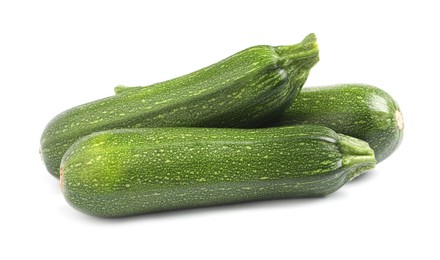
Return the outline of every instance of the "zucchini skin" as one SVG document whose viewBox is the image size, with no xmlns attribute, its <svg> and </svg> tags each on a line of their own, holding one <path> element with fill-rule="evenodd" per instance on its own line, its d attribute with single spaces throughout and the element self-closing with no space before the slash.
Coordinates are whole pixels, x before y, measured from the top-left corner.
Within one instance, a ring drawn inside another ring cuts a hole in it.
<svg viewBox="0 0 440 260">
<path fill-rule="evenodd" d="M 119 217 L 163 211 L 263 200 L 304 197 L 324 196 L 337 190 L 345 183 L 367 170 L 375 166 L 374 152 L 366 142 L 347 136 L 338 134 L 325 126 L 300 126 L 258 129 L 206 128 L 154 128 L 109 130 L 92 134 L 81 139 L 71 146 L 64 156 L 61 165 L 61 188 L 65 198 L 72 206 L 88 214 L 105 217 Z"/>
<path fill-rule="evenodd" d="M 328 127 L 339 133 L 341 133 L 361 139 L 369 143 L 370 147 L 374 150 L 377 162 L 381 162 L 391 155 L 398 147 L 402 140 L 404 127 L 402 114 L 398 104 L 388 93 L 374 86 L 363 84 L 341 84 L 331 86 L 303 88 L 293 104 L 277 118 L 270 123 L 269 126 L 285 126 L 303 124 L 314 124 Z"/>
<path fill-rule="evenodd" d="M 262 125 L 275 115 L 287 108 L 297 94 L 307 78 L 309 71 L 318 60 L 318 50 L 315 36 L 311 34 L 300 43 L 288 46 L 279 46 L 275 47 L 264 45 L 248 48 L 217 63 L 192 73 L 170 80 L 154 84 L 150 86 L 137 88 L 133 91 L 126 91 L 117 95 L 74 107 L 58 115 L 49 122 L 42 135 L 40 152 L 47 169 L 52 175 L 59 177 L 59 168 L 61 159 L 66 150 L 78 139 L 91 133 L 104 130 L 126 128 L 163 127 L 250 127 Z"/>
</svg>

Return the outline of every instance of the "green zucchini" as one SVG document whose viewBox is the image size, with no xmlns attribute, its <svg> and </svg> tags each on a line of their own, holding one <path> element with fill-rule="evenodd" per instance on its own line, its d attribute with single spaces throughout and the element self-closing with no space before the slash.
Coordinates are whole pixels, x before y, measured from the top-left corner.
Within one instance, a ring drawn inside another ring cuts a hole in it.
<svg viewBox="0 0 440 260">
<path fill-rule="evenodd" d="M 312 33 L 300 43 L 295 45 L 275 47 L 264 45 L 249 48 L 219 62 L 195 72 L 167 81 L 130 91 L 75 107 L 60 114 L 50 121 L 43 133 L 41 139 L 41 153 L 47 169 L 54 176 L 59 177 L 59 168 L 61 159 L 66 150 L 76 141 L 80 138 L 97 131 L 125 128 L 156 127 L 242 127 L 259 126 L 286 108 L 297 94 L 307 78 L 309 71 L 318 60 L 318 50 L 315 37 Z"/>
<path fill-rule="evenodd" d="M 376 87 L 363 84 L 342 84 L 333 86 L 319 87 L 303 88 L 299 95 L 290 107 L 277 118 L 270 123 L 269 126 L 283 126 L 303 124 L 313 124 L 327 126 L 337 132 L 352 136 L 368 142 L 370 146 L 375 152 L 376 160 L 381 162 L 393 153 L 402 141 L 404 127 L 402 114 L 396 101 L 388 94 L 384 91 Z"/>
<path fill-rule="evenodd" d="M 288 198 L 324 196 L 339 189 L 343 184 L 375 166 L 374 152 L 366 142 L 341 134 L 323 126 L 303 125 L 301 126 L 255 129 L 211 128 L 154 128 L 109 130 L 92 134 L 81 139 L 72 145 L 63 157 L 61 165 L 61 188 L 66 200 L 74 207 L 88 214 L 107 217 L 127 216 L 154 212 L 252 201 Z"/>
</svg>

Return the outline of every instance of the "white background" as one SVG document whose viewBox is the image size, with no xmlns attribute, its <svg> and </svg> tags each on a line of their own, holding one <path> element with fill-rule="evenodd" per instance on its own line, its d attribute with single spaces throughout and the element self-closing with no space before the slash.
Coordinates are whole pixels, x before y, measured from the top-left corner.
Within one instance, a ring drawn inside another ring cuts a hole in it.
<svg viewBox="0 0 440 260">
<path fill-rule="evenodd" d="M 270 259 L 439 259 L 439 212 L 440 185 L 438 126 L 440 22 L 436 1 L 290 1 L 199 1 L 162 1 L 158 4 L 149 4 L 145 1 L 0 1 L 0 94 L 1 104 L 0 259 L 23 259 L 27 257 L 45 259 Z M 375 169 L 326 198 L 276 201 L 180 211 L 120 219 L 102 219 L 85 215 L 71 208 L 60 193 L 58 180 L 47 173 L 38 153 L 40 136 L 47 122 L 58 113 L 73 106 L 111 95 L 115 85 L 146 85 L 181 75 L 208 65 L 250 46 L 262 44 L 281 45 L 297 43 L 311 31 L 317 34 L 321 60 L 312 71 L 306 86 L 360 82 L 378 86 L 392 95 L 401 106 L 405 121 L 405 135 L 399 150 Z"/>
</svg>

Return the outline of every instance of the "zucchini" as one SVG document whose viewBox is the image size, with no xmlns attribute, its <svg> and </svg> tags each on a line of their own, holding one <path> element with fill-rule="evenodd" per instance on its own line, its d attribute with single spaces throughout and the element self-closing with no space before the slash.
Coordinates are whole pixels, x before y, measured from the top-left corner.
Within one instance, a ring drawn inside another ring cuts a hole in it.
<svg viewBox="0 0 440 260">
<path fill-rule="evenodd" d="M 368 142 L 371 148 L 374 150 L 377 162 L 381 162 L 393 153 L 402 141 L 404 127 L 402 114 L 396 101 L 388 94 L 384 91 L 376 87 L 363 84 L 342 84 L 333 86 L 304 88 L 290 107 L 268 126 L 283 126 L 303 124 L 313 124 L 327 126 L 337 132 L 352 136 Z"/>
<path fill-rule="evenodd" d="M 154 128 L 109 130 L 92 134 L 81 139 L 72 145 L 64 155 L 61 165 L 61 188 L 65 198 L 72 206 L 88 214 L 106 217 L 117 217 L 172 210 L 252 201 L 288 198 L 324 196 L 339 189 L 343 184 L 375 166 L 374 152 L 366 142 L 341 134 L 323 126 L 303 125 L 301 126 L 255 129 L 209 128 Z"/>
<path fill-rule="evenodd" d="M 195 72 L 167 81 L 140 88 L 75 107 L 60 114 L 50 121 L 43 133 L 41 139 L 41 153 L 47 169 L 54 176 L 59 177 L 59 167 L 62 156 L 71 145 L 80 138 L 97 131 L 124 128 L 163 127 L 248 127 L 261 125 L 286 108 L 297 94 L 307 78 L 309 71 L 318 60 L 318 50 L 315 37 L 312 33 L 300 43 L 295 45 L 275 47 L 264 45 L 249 48 L 219 62 Z"/>
</svg>

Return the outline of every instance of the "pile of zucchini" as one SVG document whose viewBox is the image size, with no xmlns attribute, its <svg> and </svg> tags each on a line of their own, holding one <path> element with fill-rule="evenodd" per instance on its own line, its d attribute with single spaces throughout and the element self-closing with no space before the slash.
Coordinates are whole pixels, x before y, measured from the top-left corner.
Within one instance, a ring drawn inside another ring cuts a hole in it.
<svg viewBox="0 0 440 260">
<path fill-rule="evenodd" d="M 62 192 L 69 203 L 76 208 L 89 214 L 106 217 L 117 217 L 180 209 L 273 199 L 324 196 L 337 190 L 347 182 L 369 170 L 389 156 L 401 142 L 403 130 L 403 120 L 397 103 L 384 91 L 370 85 L 352 84 L 301 89 L 311 69 L 319 60 L 315 34 L 310 34 L 299 44 L 275 47 L 264 45 L 248 48 L 212 65 L 184 76 L 143 87 L 116 86 L 115 95 L 72 108 L 58 115 L 49 122 L 41 137 L 41 154 L 48 171 L 60 180 Z"/>
</svg>

